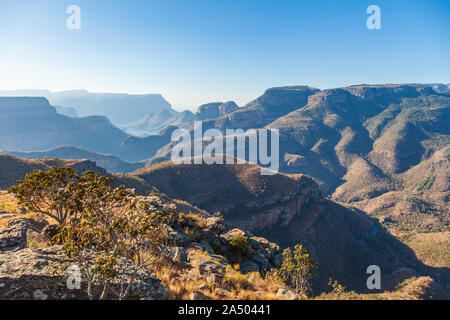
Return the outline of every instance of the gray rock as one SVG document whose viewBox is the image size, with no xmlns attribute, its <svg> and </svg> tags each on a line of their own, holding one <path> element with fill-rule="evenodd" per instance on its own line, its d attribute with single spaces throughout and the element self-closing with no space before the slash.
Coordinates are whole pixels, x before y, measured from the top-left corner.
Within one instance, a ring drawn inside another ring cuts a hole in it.
<svg viewBox="0 0 450 320">
<path fill-rule="evenodd" d="M 17 219 L 12 219 L 8 221 L 8 227 L 11 227 L 22 222 L 25 222 L 28 228 L 39 233 L 47 226 L 50 224 L 44 219 L 42 217 L 41 219 L 21 218 L 15 218 Z"/>
<path fill-rule="evenodd" d="M 231 292 L 227 290 L 221 288 L 217 288 L 216 287 L 215 292 L 218 296 L 225 297 L 231 294 Z"/>
<path fill-rule="evenodd" d="M 191 240 L 189 236 L 183 234 L 176 231 L 171 228 L 170 227 L 168 234 L 168 239 L 169 243 L 174 245 L 177 246 L 184 246 L 190 242 Z"/>
<path fill-rule="evenodd" d="M 208 242 L 204 240 L 203 239 L 200 243 L 200 244 L 204 249 L 205 250 L 210 254 L 215 254 L 215 251 L 214 250 Z"/>
<path fill-rule="evenodd" d="M 25 221 L 15 221 L 14 223 L 8 224 L 8 227 L 1 230 L 0 233 L 0 251 L 6 251 L 17 250 L 25 248 L 27 244 L 27 236 L 28 226 Z"/>
<path fill-rule="evenodd" d="M 284 288 L 280 288 L 277 293 L 277 297 L 280 299 L 287 300 L 296 300 L 300 299 L 300 296 L 292 290 L 290 289 Z"/>
<path fill-rule="evenodd" d="M 235 238 L 238 236 L 245 236 L 245 232 L 240 229 L 236 229 L 238 228 L 234 229 L 233 229 L 222 235 L 221 234 L 221 239 L 225 240 L 225 243 L 227 243 L 234 238 Z"/>
<path fill-rule="evenodd" d="M 166 256 L 173 261 L 178 263 L 183 264 L 187 262 L 187 255 L 186 250 L 182 247 L 168 247 L 164 250 L 166 250 Z"/>
<path fill-rule="evenodd" d="M 69 266 L 76 264 L 67 257 L 60 246 L 54 246 L 40 249 L 34 248 L 27 248 L 19 251 L 0 254 L 0 283 L 3 284 L 0 288 L 0 300 L 14 300 L 44 298 L 50 300 L 73 299 L 87 299 L 86 288 L 87 282 L 82 275 L 81 282 L 81 289 L 77 290 L 70 290 L 67 286 L 67 282 L 69 275 L 66 271 Z M 134 299 L 140 298 L 145 299 L 163 300 L 168 298 L 169 294 L 169 289 L 154 274 L 147 270 L 141 270 L 130 288 L 129 298 Z M 116 291 L 120 288 L 120 282 L 115 278 L 111 283 L 110 287 Z M 102 287 L 94 285 L 93 290 L 96 297 L 98 297 Z M 95 261 L 96 257 L 95 253 L 87 252 L 89 261 Z M 121 257 L 118 262 L 118 269 L 120 269 L 126 259 Z M 112 295 L 109 290 L 108 299 L 113 299 L 117 297 Z M 41 291 L 36 293 L 37 289 Z"/>
<path fill-rule="evenodd" d="M 261 270 L 265 270 L 269 268 L 270 267 L 270 263 L 269 262 L 264 256 L 258 254 L 256 255 L 255 255 L 251 258 L 259 265 L 260 269 Z"/>
<path fill-rule="evenodd" d="M 283 257 L 281 253 L 277 253 L 279 254 L 274 255 L 271 260 L 274 266 L 277 267 L 281 266 L 283 259 Z"/>
</svg>

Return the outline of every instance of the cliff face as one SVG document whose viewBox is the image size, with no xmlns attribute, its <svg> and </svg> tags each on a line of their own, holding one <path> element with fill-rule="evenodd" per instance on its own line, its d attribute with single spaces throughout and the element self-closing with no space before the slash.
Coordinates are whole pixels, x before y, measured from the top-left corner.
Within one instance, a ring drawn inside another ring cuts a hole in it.
<svg viewBox="0 0 450 320">
<path fill-rule="evenodd" d="M 301 215 L 307 205 L 311 203 L 316 203 L 322 201 L 320 190 L 313 180 L 305 176 L 298 176 L 296 180 L 295 184 L 289 189 L 278 194 L 274 194 L 266 198 L 249 202 L 245 206 L 247 210 L 254 213 L 250 215 L 245 215 L 234 220 L 231 214 L 230 222 L 243 229 L 247 229 L 255 231 L 279 226 L 284 227 L 289 225 L 296 215 Z M 225 216 L 227 216 L 227 211 L 225 211 Z"/>
<path fill-rule="evenodd" d="M 0 113 L 2 117 L 12 117 L 35 116 L 37 115 L 42 116 L 47 116 L 56 115 L 56 109 L 50 105 L 47 99 L 40 97 L 33 98 L 25 97 L 0 97 Z"/>
<path fill-rule="evenodd" d="M 205 104 L 199 107 L 198 108 L 194 118 L 196 121 L 214 119 L 229 113 L 233 112 L 239 108 L 235 102 L 230 101 L 224 103 L 220 102 L 216 102 Z"/>
<path fill-rule="evenodd" d="M 322 197 L 317 184 L 308 176 L 279 174 L 268 177 L 261 176 L 258 165 L 173 165 L 170 161 L 139 170 L 132 175 L 150 184 L 171 198 L 184 200 L 210 213 L 221 212 L 225 222 L 234 227 L 245 230 L 276 243 L 282 248 L 291 247 L 301 242 L 319 265 L 318 273 L 313 282 L 314 288 L 320 291 L 329 289 L 328 284 L 330 276 L 351 290 L 366 291 L 367 267 L 371 265 L 379 265 L 386 279 L 401 266 L 415 269 L 418 273 L 436 275 L 436 271 L 421 264 L 410 249 L 384 230 L 377 220 L 369 218 L 365 213 L 350 207 L 345 207 Z M 387 286 L 382 289 L 393 289 Z"/>
</svg>

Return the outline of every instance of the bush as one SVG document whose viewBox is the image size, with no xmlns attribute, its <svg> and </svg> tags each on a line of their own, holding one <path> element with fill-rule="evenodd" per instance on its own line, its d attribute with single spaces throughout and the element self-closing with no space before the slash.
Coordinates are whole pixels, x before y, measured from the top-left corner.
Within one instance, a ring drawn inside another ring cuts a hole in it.
<svg viewBox="0 0 450 320">
<path fill-rule="evenodd" d="M 247 237 L 243 235 L 239 235 L 229 240 L 229 248 L 242 256 L 248 255 L 247 254 L 249 250 L 248 237 Z"/>
<path fill-rule="evenodd" d="M 310 281 L 313 276 L 318 265 L 309 255 L 304 247 L 298 244 L 294 248 L 294 252 L 289 248 L 285 249 L 283 253 L 283 259 L 281 267 L 274 273 L 287 284 L 294 288 L 299 295 L 306 296 L 310 293 Z"/>
<path fill-rule="evenodd" d="M 77 263 L 87 280 L 87 292 L 90 299 L 94 299 L 92 291 L 93 284 L 100 284 L 103 289 L 99 298 L 104 299 L 112 282 L 121 284 L 119 292 L 114 292 L 119 299 L 125 299 L 139 272 L 160 259 L 165 253 L 167 225 L 174 213 L 155 210 L 152 204 L 144 198 L 136 196 L 133 191 L 122 186 L 112 187 L 113 179 L 103 176 L 92 171 L 85 172 L 82 176 L 78 176 L 75 170 L 68 168 L 53 168 L 46 172 L 38 170 L 26 175 L 24 181 L 18 181 L 18 185 L 10 188 L 10 192 L 15 193 L 21 203 L 29 209 L 52 217 L 60 224 L 57 230 L 59 234 L 53 238 L 54 242 L 62 245 L 65 253 Z M 91 260 L 94 252 L 95 261 Z"/>
</svg>

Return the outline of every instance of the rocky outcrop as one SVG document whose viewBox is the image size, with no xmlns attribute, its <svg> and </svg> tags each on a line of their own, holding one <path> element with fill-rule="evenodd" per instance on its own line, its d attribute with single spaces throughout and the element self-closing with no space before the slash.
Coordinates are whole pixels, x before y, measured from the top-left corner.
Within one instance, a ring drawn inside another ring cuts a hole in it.
<svg viewBox="0 0 450 320">
<path fill-rule="evenodd" d="M 200 217 L 201 222 L 175 219 L 170 232 L 170 239 L 177 239 L 165 251 L 166 257 L 176 263 L 188 268 L 192 268 L 191 273 L 193 277 L 202 278 L 212 282 L 217 282 L 223 279 L 228 266 L 239 263 L 241 273 L 258 272 L 263 276 L 266 272 L 272 268 L 280 265 L 282 258 L 281 250 L 279 246 L 263 238 L 255 236 L 249 232 L 245 232 L 241 230 L 224 223 L 222 217 Z M 233 240 L 239 238 L 244 239 L 241 248 L 236 248 Z M 185 235 L 186 231 L 190 234 L 195 235 L 195 239 Z M 179 239 L 183 239 L 182 243 Z"/>
<path fill-rule="evenodd" d="M 68 268 L 73 266 L 73 262 L 68 259 L 59 246 L 55 246 L 41 249 L 28 248 L 14 252 L 0 254 L 0 300 L 48 300 L 87 299 L 86 290 L 87 284 L 82 275 L 81 280 L 81 289 L 69 289 L 68 283 L 72 280 L 68 277 L 73 273 L 68 272 Z M 130 289 L 129 298 L 134 298 L 163 300 L 168 298 L 169 293 L 167 288 L 155 275 L 148 271 L 144 270 L 139 272 L 138 276 L 133 283 Z M 111 290 L 118 290 L 121 284 L 116 281 L 112 283 L 109 291 L 108 298 L 115 298 Z M 94 286 L 94 292 L 98 293 L 101 289 Z M 92 261 L 95 261 L 95 254 L 92 254 Z M 119 258 L 119 269 L 122 262 Z"/>
<path fill-rule="evenodd" d="M 24 220 L 19 222 L 13 223 L 8 224 L 8 227 L 0 230 L 0 252 L 10 251 L 22 249 L 26 247 L 27 243 L 27 237 L 28 225 Z"/>
<path fill-rule="evenodd" d="M 290 106 L 292 110 L 299 108 L 307 104 L 309 96 L 320 91 L 320 90 L 307 86 L 288 86 L 284 87 L 278 87 L 267 89 L 264 94 L 253 101 L 249 103 L 243 107 L 251 107 L 263 105 L 263 106 L 278 107 L 283 107 Z"/>
<path fill-rule="evenodd" d="M 214 119 L 237 110 L 239 108 L 234 101 L 224 102 L 226 103 L 219 102 L 215 102 L 202 105 L 198 108 L 194 118 L 194 120 L 205 120 Z"/>
<path fill-rule="evenodd" d="M 275 194 L 270 197 L 262 199 L 259 201 L 250 202 L 246 205 L 249 210 L 256 213 L 232 222 L 242 229 L 257 230 L 263 229 L 268 227 L 279 226 L 284 227 L 288 225 L 296 215 L 300 214 L 305 206 L 310 203 L 315 203 L 321 201 L 321 194 L 318 186 L 309 178 L 305 176 L 300 176 L 292 189 L 280 194 Z"/>
</svg>

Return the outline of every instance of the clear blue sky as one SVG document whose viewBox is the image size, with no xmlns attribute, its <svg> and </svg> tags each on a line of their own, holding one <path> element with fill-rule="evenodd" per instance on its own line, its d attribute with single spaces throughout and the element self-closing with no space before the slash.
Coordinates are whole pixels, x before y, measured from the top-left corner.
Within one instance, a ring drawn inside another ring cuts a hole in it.
<svg viewBox="0 0 450 320">
<path fill-rule="evenodd" d="M 240 106 L 256 97 L 269 87 L 296 84 L 306 84 L 322 89 L 364 83 L 450 82 L 450 1 L 424 0 L 355 1 L 247 0 L 109 0 L 0 0 L 0 89 L 35 88 L 58 90 L 85 88 L 97 92 L 160 93 L 178 109 L 191 108 L 210 101 L 235 100 Z M 371 3 L 381 7 L 382 30 L 368 30 L 366 26 L 366 9 Z M 73 3 L 81 8 L 81 30 L 71 31 L 66 28 L 66 8 Z"/>
</svg>

